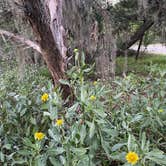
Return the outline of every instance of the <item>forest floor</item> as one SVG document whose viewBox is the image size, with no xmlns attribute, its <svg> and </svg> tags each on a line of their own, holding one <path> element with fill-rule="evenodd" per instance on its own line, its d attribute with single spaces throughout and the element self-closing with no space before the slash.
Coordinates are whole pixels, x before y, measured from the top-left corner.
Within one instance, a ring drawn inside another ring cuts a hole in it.
<svg viewBox="0 0 166 166">
<path fill-rule="evenodd" d="M 121 77 L 124 70 L 125 57 L 118 57 L 116 61 L 117 76 L 114 81 L 105 82 L 98 80 L 92 82 L 87 76 L 93 72 L 89 66 L 84 63 L 77 63 L 73 68 L 68 71 L 68 81 L 60 80 L 65 85 L 70 85 L 73 89 L 74 98 L 73 105 L 67 108 L 66 103 L 61 97 L 61 92 L 58 86 L 54 88 L 50 80 L 50 76 L 45 66 L 40 67 L 27 64 L 23 80 L 18 80 L 18 67 L 15 61 L 2 63 L 4 69 L 0 78 L 0 142 L 1 146 L 0 155 L 0 165 L 20 165 L 24 166 L 33 165 L 43 166 L 52 165 L 67 165 L 68 159 L 72 165 L 76 165 L 76 161 L 80 166 L 93 165 L 117 166 L 123 164 L 129 166 L 126 156 L 130 154 L 130 149 L 134 149 L 133 154 L 139 158 L 137 165 L 165 165 L 166 161 L 166 140 L 165 136 L 166 130 L 165 126 L 166 118 L 166 85 L 165 81 L 166 75 L 166 55 L 156 54 L 144 54 L 136 61 L 134 56 L 127 57 L 127 68 L 126 77 Z"/>
</svg>

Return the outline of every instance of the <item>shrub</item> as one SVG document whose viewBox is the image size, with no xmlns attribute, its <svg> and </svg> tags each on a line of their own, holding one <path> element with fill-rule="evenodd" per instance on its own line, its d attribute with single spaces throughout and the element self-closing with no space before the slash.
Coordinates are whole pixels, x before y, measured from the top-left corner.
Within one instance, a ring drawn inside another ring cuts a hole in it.
<svg viewBox="0 0 166 166">
<path fill-rule="evenodd" d="M 72 106 L 68 107 L 63 103 L 67 102 L 62 100 L 61 91 L 58 87 L 55 88 L 50 82 L 46 85 L 41 86 L 40 82 L 35 82 L 35 86 L 24 86 L 26 93 L 21 93 L 17 90 L 20 88 L 14 86 L 12 92 L 5 89 L 6 95 L 1 95 L 0 130 L 0 142 L 1 146 L 0 159 L 1 164 L 6 165 L 27 165 L 44 166 L 51 165 L 59 166 L 63 165 L 68 166 L 82 166 L 87 165 L 91 166 L 125 165 L 133 164 L 150 166 L 155 164 L 166 165 L 166 156 L 164 155 L 165 145 L 165 130 L 164 126 L 166 121 L 165 117 L 166 113 L 166 85 L 164 76 L 159 78 L 153 77 L 144 78 L 131 74 L 125 78 L 117 78 L 113 83 L 104 83 L 99 80 L 92 82 L 84 78 L 92 69 L 84 63 L 84 57 L 78 65 L 74 66 L 68 73 L 70 78 L 69 81 L 61 80 L 61 84 L 67 84 L 71 86 L 75 96 L 75 100 Z M 134 154 L 135 159 L 131 158 Z M 1 89 L 2 93 L 5 90 Z"/>
</svg>

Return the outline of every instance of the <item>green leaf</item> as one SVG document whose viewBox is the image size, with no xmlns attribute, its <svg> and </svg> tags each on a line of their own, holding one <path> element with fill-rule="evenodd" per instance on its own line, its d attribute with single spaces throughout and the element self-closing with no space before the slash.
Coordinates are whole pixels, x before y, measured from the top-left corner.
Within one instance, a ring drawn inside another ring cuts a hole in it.
<svg viewBox="0 0 166 166">
<path fill-rule="evenodd" d="M 86 65 L 85 64 L 85 56 L 84 52 L 82 52 L 81 61 L 82 66 Z"/>
<path fill-rule="evenodd" d="M 69 84 L 68 80 L 66 80 L 60 79 L 59 81 L 61 84 L 70 86 L 70 82 Z"/>
<path fill-rule="evenodd" d="M 44 153 L 43 155 L 36 156 L 35 161 L 35 166 L 47 166 L 46 161 L 47 161 L 47 157 Z"/>
<path fill-rule="evenodd" d="M 135 137 L 133 135 L 129 134 L 127 146 L 128 147 L 128 151 L 135 151 L 137 146 L 137 145 L 135 141 Z"/>
<path fill-rule="evenodd" d="M 144 131 L 141 138 L 142 142 L 141 140 L 141 149 L 144 150 L 146 142 L 146 136 Z"/>
<path fill-rule="evenodd" d="M 22 165 L 27 165 L 27 161 L 25 160 L 20 160 L 16 161 L 13 161 L 11 165 L 12 166 L 19 165 L 24 166 Z"/>
<path fill-rule="evenodd" d="M 25 145 L 34 149 L 36 148 L 36 145 L 31 142 L 30 139 L 26 138 L 24 138 L 23 141 L 24 145 Z"/>
<path fill-rule="evenodd" d="M 53 130 L 49 129 L 48 132 L 49 136 L 54 139 L 55 142 L 59 142 L 59 144 L 61 139 L 59 134 L 57 130 L 57 129 L 54 128 Z"/>
<path fill-rule="evenodd" d="M 81 102 L 85 103 L 85 102 L 87 99 L 87 92 L 84 86 L 81 86 Z"/>
<path fill-rule="evenodd" d="M 164 154 L 164 152 L 160 150 L 156 149 L 152 151 L 151 151 L 145 154 L 148 156 L 152 156 L 154 157 L 161 158 L 166 157 Z"/>
<path fill-rule="evenodd" d="M 78 156 L 82 156 L 82 155 L 86 154 L 87 150 L 88 149 L 82 148 L 71 148 L 72 152 L 76 154 Z"/>
<path fill-rule="evenodd" d="M 4 162 L 5 156 L 1 151 L 0 153 L 0 159 L 3 163 Z"/>
<path fill-rule="evenodd" d="M 84 143 L 84 139 L 85 139 L 87 133 L 86 130 L 86 126 L 84 125 L 82 125 L 80 131 L 80 140 L 82 145 Z"/>
<path fill-rule="evenodd" d="M 120 98 L 123 94 L 123 92 L 121 92 L 112 98 L 116 99 Z"/>
<path fill-rule="evenodd" d="M 135 116 L 131 121 L 133 123 L 137 122 L 141 120 L 142 120 L 143 116 L 144 115 L 138 114 L 136 115 Z"/>
<path fill-rule="evenodd" d="M 66 118 L 72 118 L 75 114 L 77 112 L 75 112 L 79 105 L 79 103 L 75 103 L 73 106 L 68 109 L 66 114 Z"/>
<path fill-rule="evenodd" d="M 163 166 L 164 165 L 166 165 L 166 155 L 163 154 L 165 153 L 157 149 L 155 150 L 154 150 L 150 152 L 145 154 L 145 159 L 148 159 L 155 162 L 155 163 L 159 164 Z"/>
<path fill-rule="evenodd" d="M 28 108 L 25 108 L 20 111 L 20 115 L 21 117 L 26 113 L 27 109 Z"/>
<path fill-rule="evenodd" d="M 112 148 L 111 150 L 113 151 L 117 151 L 118 150 L 125 145 L 127 144 L 125 143 L 117 143 L 119 144 L 115 144 Z"/>
<path fill-rule="evenodd" d="M 105 110 L 99 109 L 94 109 L 93 112 L 94 112 L 99 116 L 102 118 L 104 118 L 108 115 L 103 111 Z"/>
<path fill-rule="evenodd" d="M 48 112 L 44 111 L 43 114 L 43 116 L 49 116 L 50 118 L 51 114 Z"/>
<path fill-rule="evenodd" d="M 41 105 L 41 109 L 44 110 L 48 110 L 49 106 L 48 103 L 45 103 Z"/>
<path fill-rule="evenodd" d="M 47 151 L 48 156 L 56 156 L 64 153 L 65 151 L 65 149 L 61 147 L 58 148 L 54 149 L 56 148 L 52 148 Z"/>
<path fill-rule="evenodd" d="M 11 150 L 11 144 L 5 144 L 3 147 L 3 149 Z"/>
<path fill-rule="evenodd" d="M 114 160 L 125 162 L 125 160 L 126 152 L 120 152 L 122 153 L 116 152 L 115 152 L 111 154 L 110 158 Z"/>
<path fill-rule="evenodd" d="M 104 150 L 107 155 L 108 159 L 110 156 L 110 147 L 109 142 L 107 142 L 102 139 L 100 140 L 102 140 L 101 143 Z"/>
<path fill-rule="evenodd" d="M 91 138 L 94 136 L 95 132 L 95 126 L 94 119 L 93 121 L 90 125 L 89 136 Z"/>
<path fill-rule="evenodd" d="M 28 156 L 32 154 L 32 152 L 28 150 L 20 150 L 16 152 L 19 153 L 19 154 L 24 156 Z"/>
<path fill-rule="evenodd" d="M 83 155 L 85 156 L 82 156 L 80 160 L 78 162 L 77 166 L 89 166 L 90 161 L 88 160 L 90 160 L 88 155 Z"/>
<path fill-rule="evenodd" d="M 49 159 L 50 161 L 53 166 L 62 166 L 62 165 L 59 160 L 53 157 L 49 157 Z"/>
</svg>

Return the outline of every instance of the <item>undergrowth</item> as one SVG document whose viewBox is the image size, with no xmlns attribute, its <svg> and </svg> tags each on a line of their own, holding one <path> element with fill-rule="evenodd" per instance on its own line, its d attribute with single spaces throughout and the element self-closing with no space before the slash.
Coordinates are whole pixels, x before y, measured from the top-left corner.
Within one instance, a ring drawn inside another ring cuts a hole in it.
<svg viewBox="0 0 166 166">
<path fill-rule="evenodd" d="M 166 131 L 166 84 L 165 80 L 166 76 L 166 72 L 162 69 L 153 64 L 147 67 L 148 75 L 145 77 L 130 73 L 124 78 L 120 77 L 116 77 L 115 81 L 105 82 L 98 80 L 92 82 L 86 79 L 87 75 L 94 69 L 86 65 L 83 58 L 81 62 L 77 63 L 68 73 L 69 80 L 60 80 L 61 83 L 69 85 L 73 90 L 75 96 L 75 100 L 72 106 L 66 107 L 62 98 L 60 88 L 54 87 L 48 77 L 40 74 L 46 69 L 32 68 L 27 68 L 25 76 L 21 82 L 17 81 L 16 70 L 8 70 L 4 72 L 0 82 L 0 144 L 1 148 L 0 153 L 0 165 L 45 166 L 106 166 L 123 165 L 125 166 L 133 164 L 140 166 L 154 166 L 157 164 L 162 166 L 166 165 L 166 158 L 165 154 L 166 144 L 166 139 L 165 135 Z"/>
</svg>

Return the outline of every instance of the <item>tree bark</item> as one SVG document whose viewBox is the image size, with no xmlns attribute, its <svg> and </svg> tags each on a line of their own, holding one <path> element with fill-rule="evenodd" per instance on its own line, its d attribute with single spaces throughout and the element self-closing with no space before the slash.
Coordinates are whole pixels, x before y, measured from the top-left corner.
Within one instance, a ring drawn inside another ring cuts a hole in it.
<svg viewBox="0 0 166 166">
<path fill-rule="evenodd" d="M 64 75 L 66 63 L 65 65 L 66 57 L 66 49 L 63 42 L 63 36 L 62 15 L 62 0 L 49 0 L 45 1 L 39 0 L 24 0 L 24 11 L 26 16 L 30 22 L 31 25 L 37 37 L 37 40 L 41 48 L 42 55 L 44 59 L 53 78 L 54 83 L 57 84 L 59 83 L 59 79 L 63 79 L 65 75 L 65 73 Z"/>
<path fill-rule="evenodd" d="M 37 51 L 37 52 L 42 53 L 41 50 L 40 46 L 36 43 L 30 40 L 23 37 L 7 31 L 0 29 L 0 35 L 4 35 L 8 37 L 12 40 L 16 42 L 18 42 L 26 45 L 32 48 Z"/>
<path fill-rule="evenodd" d="M 139 42 L 137 53 L 135 59 L 138 60 L 139 55 L 141 47 L 143 40 L 143 36 L 142 36 Z"/>
<path fill-rule="evenodd" d="M 39 44 L 43 58 L 44 59 L 51 74 L 55 85 L 59 85 L 60 84 L 59 80 L 61 79 L 65 79 L 66 61 L 66 48 L 64 44 L 64 29 L 62 23 L 62 6 L 63 0 L 23 0 L 23 6 L 20 6 L 23 10 L 28 21 L 29 21 L 36 36 L 37 41 Z M 67 99 L 71 94 L 71 96 L 67 105 L 71 104 L 73 99 L 72 91 L 70 87 L 66 85 L 60 85 L 62 89 L 62 95 L 63 99 Z"/>
</svg>

